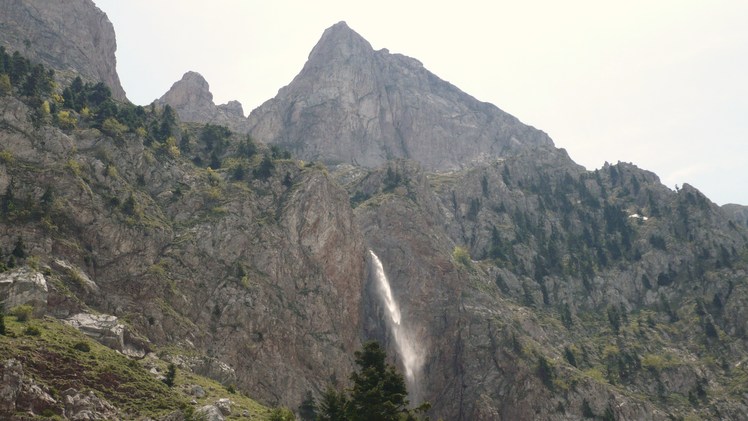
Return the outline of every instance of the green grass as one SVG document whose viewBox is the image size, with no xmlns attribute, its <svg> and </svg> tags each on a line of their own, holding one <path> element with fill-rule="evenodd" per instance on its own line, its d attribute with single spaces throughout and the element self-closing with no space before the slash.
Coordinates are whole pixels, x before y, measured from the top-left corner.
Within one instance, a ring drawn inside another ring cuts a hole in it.
<svg viewBox="0 0 748 421">
<path fill-rule="evenodd" d="M 11 316 L 5 316 L 7 336 L 0 336 L 0 356 L 12 356 L 22 362 L 25 374 L 59 401 L 59 393 L 71 387 L 79 391 L 92 391 L 118 408 L 125 420 L 146 417 L 158 417 L 180 410 L 188 414 L 194 409 L 227 397 L 233 402 L 231 419 L 239 419 L 244 411 L 248 411 L 253 419 L 268 419 L 270 409 L 239 393 L 231 393 L 222 385 L 214 381 L 197 375 L 187 370 L 178 369 L 174 387 L 170 388 L 145 368 L 146 362 L 156 365 L 162 373 L 166 373 L 167 361 L 147 358 L 142 360 L 131 359 L 90 339 L 75 329 L 51 318 L 33 319 L 21 323 Z M 206 392 L 206 396 L 197 400 L 197 406 L 189 402 L 194 398 L 187 393 L 192 385 L 201 385 Z M 38 331 L 39 335 L 28 335 L 28 331 Z"/>
</svg>

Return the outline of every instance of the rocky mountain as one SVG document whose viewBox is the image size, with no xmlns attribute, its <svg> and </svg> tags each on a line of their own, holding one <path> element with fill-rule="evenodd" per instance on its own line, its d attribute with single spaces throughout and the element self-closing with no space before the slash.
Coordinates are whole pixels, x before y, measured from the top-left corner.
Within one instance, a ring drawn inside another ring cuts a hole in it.
<svg viewBox="0 0 748 421">
<path fill-rule="evenodd" d="M 489 104 L 481 103 L 428 72 L 416 60 L 376 50 L 342 22 L 325 31 L 299 76 L 246 119 L 250 133 L 223 128 L 205 80 L 189 72 L 158 103 L 145 107 L 113 101 L 91 86 L 70 84 L 65 104 L 41 88 L 24 97 L 20 88 L 36 73 L 12 70 L 11 87 L 0 99 L 0 273 L 0 288 L 11 335 L 0 336 L 0 349 L 20 356 L 0 361 L 0 416 L 73 416 L 81 409 L 96 407 L 104 417 L 183 419 L 198 414 L 224 416 L 215 389 L 237 390 L 268 404 L 297 408 L 308 393 L 318 399 L 327 387 L 348 388 L 355 350 L 367 339 L 379 339 L 396 364 L 406 369 L 412 402 L 431 401 L 431 419 L 468 420 L 602 420 L 745 419 L 748 413 L 746 320 L 748 316 L 748 234 L 739 206 L 720 208 L 690 185 L 672 192 L 653 173 L 623 162 L 587 172 L 542 134 Z M 397 331 L 386 320 L 390 308 L 381 300 L 374 255 L 382 265 L 399 311 Z M 152 390 L 154 396 L 168 392 L 159 380 L 170 362 L 185 376 L 167 400 L 147 400 L 139 390 Z M 112 354 L 94 344 L 94 358 L 78 354 L 77 343 L 93 344 L 83 333 L 120 353 Z M 208 398 L 196 398 L 197 374 L 214 378 Z M 71 374 L 80 365 L 96 382 L 85 383 Z M 278 145 L 296 154 L 290 159 Z"/>
<path fill-rule="evenodd" d="M 121 85 L 116 69 L 116 41 L 113 25 L 102 11 L 96 7 L 92 0 L 49 1 L 19 0 L 1 0 L 0 5 L 0 29 L 2 36 L 0 43 L 9 52 L 18 51 L 31 60 L 44 64 L 57 71 L 64 80 L 72 79 L 72 75 L 78 75 L 90 82 L 104 82 L 112 91 L 114 98 L 125 101 L 125 92 Z"/>
<path fill-rule="evenodd" d="M 213 101 L 213 96 L 209 89 L 209 83 L 198 73 L 190 71 L 185 74 L 182 79 L 174 84 L 157 102 L 161 104 L 167 104 L 173 107 L 182 121 L 223 125 L 236 132 L 247 133 L 249 129 L 249 125 L 241 104 L 237 101 L 231 101 L 226 104 L 216 105 Z"/>
<path fill-rule="evenodd" d="M 236 172 L 216 172 L 195 166 L 191 160 L 155 151 L 134 133 L 114 141 L 93 127 L 66 133 L 48 126 L 35 130 L 26 105 L 13 98 L 0 99 L 4 125 L 2 149 L 5 158 L 0 173 L 0 186 L 6 204 L 0 236 L 4 251 L 20 237 L 26 245 L 24 255 L 40 257 L 57 281 L 47 300 L 57 303 L 47 312 L 66 318 L 91 308 L 122 318 L 153 343 L 180 344 L 210 357 L 196 370 L 211 374 L 273 403 L 293 397 L 300 400 L 305 390 L 320 387 L 321 379 L 342 378 L 350 371 L 352 354 L 359 342 L 358 321 L 361 283 L 364 278 L 363 240 L 355 227 L 346 192 L 319 168 L 299 168 L 294 162 L 278 163 L 268 173 L 249 182 L 236 181 Z M 231 367 L 227 373 L 212 367 L 213 359 Z M 237 154 L 238 141 L 226 147 L 225 155 Z M 204 151 L 205 147 L 201 141 L 190 148 Z M 91 279 L 95 286 L 89 287 L 80 279 Z M 54 259 L 70 263 L 54 265 Z M 46 212 L 36 206 L 45 203 Z"/>
<path fill-rule="evenodd" d="M 290 84 L 279 91 L 278 95 L 253 111 L 249 117 L 252 137 L 262 142 L 280 145 L 301 159 L 320 161 L 327 164 L 346 163 L 373 168 L 397 157 L 417 160 L 428 170 L 451 170 L 465 167 L 490 157 L 509 155 L 528 148 L 552 149 L 552 142 L 545 133 L 525 125 L 493 105 L 479 101 L 429 72 L 417 60 L 385 50 L 374 51 L 369 43 L 342 21 L 325 31 L 302 70 Z"/>
</svg>

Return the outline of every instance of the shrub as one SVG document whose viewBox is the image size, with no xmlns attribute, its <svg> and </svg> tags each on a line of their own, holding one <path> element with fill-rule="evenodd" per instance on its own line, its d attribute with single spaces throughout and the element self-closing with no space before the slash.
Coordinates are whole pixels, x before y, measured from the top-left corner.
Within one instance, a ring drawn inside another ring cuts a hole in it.
<svg viewBox="0 0 748 421">
<path fill-rule="evenodd" d="M 24 330 L 24 334 L 28 336 L 38 336 L 41 334 L 40 329 L 34 326 L 29 326 Z"/>
<path fill-rule="evenodd" d="M 0 335 L 6 335 L 6 329 L 5 325 L 4 314 L 1 308 L 0 309 Z"/>
<path fill-rule="evenodd" d="M 114 138 L 121 138 L 124 133 L 128 130 L 128 127 L 121 123 L 113 117 L 107 117 L 103 122 L 101 126 L 101 130 L 106 134 Z"/>
<path fill-rule="evenodd" d="M 2 162 L 6 164 L 12 164 L 14 159 L 13 155 L 10 151 L 6 150 L 2 150 L 1 152 L 0 150 L 0 162 Z"/>
<path fill-rule="evenodd" d="M 65 129 L 74 129 L 77 124 L 77 120 L 76 116 L 69 111 L 64 110 L 57 113 L 57 124 L 60 128 Z"/>
<path fill-rule="evenodd" d="M 16 317 L 17 321 L 22 322 L 28 321 L 31 317 L 33 312 L 33 306 L 26 304 L 25 305 L 21 305 L 14 307 L 10 310 L 10 314 Z"/>
<path fill-rule="evenodd" d="M 268 420 L 271 421 L 295 421 L 295 416 L 292 411 L 287 408 L 281 407 L 282 408 L 277 408 L 272 411 Z"/>
<path fill-rule="evenodd" d="M 163 381 L 168 387 L 173 387 L 174 385 L 176 374 L 176 366 L 172 363 L 170 363 L 168 367 L 167 373 Z"/>
<path fill-rule="evenodd" d="M 541 355 L 538 361 L 537 372 L 538 376 L 546 387 L 553 390 L 554 385 L 555 371 L 553 367 L 549 361 L 545 357 Z"/>
<path fill-rule="evenodd" d="M 80 341 L 82 342 L 78 342 L 73 345 L 73 349 L 83 352 L 89 352 L 90 350 L 90 345 L 89 347 L 88 343 L 84 342 Z"/>
<path fill-rule="evenodd" d="M 459 246 L 455 246 L 453 251 L 452 256 L 455 262 L 461 265 L 466 268 L 470 268 L 472 265 L 472 261 L 468 251 L 466 248 Z"/>
</svg>

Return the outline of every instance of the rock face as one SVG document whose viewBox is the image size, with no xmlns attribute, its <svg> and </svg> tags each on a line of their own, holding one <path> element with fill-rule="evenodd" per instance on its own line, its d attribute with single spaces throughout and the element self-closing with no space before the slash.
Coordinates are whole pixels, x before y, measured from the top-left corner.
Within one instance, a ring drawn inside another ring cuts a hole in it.
<svg viewBox="0 0 748 421">
<path fill-rule="evenodd" d="M 345 163 L 373 167 L 395 158 L 408 158 L 419 162 L 428 170 L 449 170 L 470 166 L 487 158 L 512 154 L 516 151 L 537 148 L 552 149 L 552 142 L 545 133 L 525 125 L 493 105 L 479 101 L 429 72 L 417 60 L 385 50 L 374 51 L 369 43 L 341 21 L 325 31 L 299 75 L 274 98 L 250 113 L 251 133 L 256 140 L 283 146 L 301 159 L 321 161 L 325 163 Z"/>
<path fill-rule="evenodd" d="M 227 170 L 211 171 L 196 166 L 189 157 L 157 157 L 165 163 L 154 165 L 152 152 L 139 137 L 129 134 L 123 143 L 104 141 L 97 130 L 84 129 L 67 134 L 49 126 L 36 130 L 28 117 L 30 109 L 13 97 L 0 97 L 0 112 L 6 124 L 0 135 L 0 144 L 14 159 L 0 164 L 4 186 L 13 186 L 15 214 L 4 216 L 0 228 L 0 242 L 4 251 L 22 236 L 30 255 L 43 256 L 59 285 L 58 296 L 70 297 L 63 311 L 55 308 L 49 311 L 67 318 L 70 314 L 98 312 L 129 320 L 127 324 L 156 345 L 176 343 L 208 359 L 191 365 L 195 370 L 232 383 L 249 394 L 270 403 L 298 404 L 308 390 L 320 390 L 330 378 L 345 380 L 353 365 L 353 352 L 360 346 L 361 284 L 365 277 L 363 237 L 356 227 L 347 194 L 322 167 L 300 165 L 289 160 L 275 162 L 268 176 L 237 181 Z M 15 220 L 36 208 L 44 191 L 55 191 L 49 232 L 38 219 Z M 107 333 L 119 323 L 108 320 L 94 320 L 94 328 L 119 347 L 119 332 Z M 127 198 L 132 194 L 138 212 L 127 217 L 113 202 L 113 197 Z M 241 136 L 230 138 L 220 158 L 237 156 Z M 73 161 L 82 167 L 79 174 L 66 168 Z M 118 168 L 117 176 L 107 175 L 107 164 Z M 194 151 L 205 151 L 205 144 L 194 144 Z M 257 154 L 268 152 L 263 144 Z"/>
<path fill-rule="evenodd" d="M 0 366 L 0 417 L 11 420 L 23 418 L 16 418 L 17 413 L 27 413 L 31 415 L 41 415 L 46 409 L 55 414 L 56 401 L 45 391 L 36 384 L 33 380 L 25 376 L 22 363 L 15 359 L 9 359 L 2 362 Z"/>
<path fill-rule="evenodd" d="M 10 272 L 0 273 L 0 305 L 3 305 L 5 309 L 10 309 L 16 306 L 27 304 L 33 306 L 36 314 L 43 314 L 46 310 L 47 305 L 48 289 L 47 283 L 43 274 L 35 271 L 28 267 L 23 267 Z"/>
<path fill-rule="evenodd" d="M 116 71 L 116 43 L 114 29 L 107 17 L 91 0 L 50 1 L 18 0 L 0 0 L 0 8 L 3 12 L 0 16 L 0 43 L 11 53 L 17 50 L 31 60 L 45 64 L 58 72 L 79 74 L 84 79 L 93 82 L 104 82 L 111 90 L 114 97 L 121 100 L 126 100 L 125 94 Z"/>
<path fill-rule="evenodd" d="M 741 359 L 718 351 L 705 358 L 689 351 L 711 341 L 707 325 L 724 332 L 740 332 L 748 292 L 744 267 L 730 250 L 746 250 L 745 230 L 724 219 L 720 209 L 687 184 L 677 193 L 665 188 L 654 174 L 620 162 L 590 174 L 562 154 L 546 155 L 527 153 L 461 172 L 446 174 L 426 174 L 414 162 L 398 161 L 369 172 L 348 167 L 335 174 L 351 191 L 357 220 L 368 246 L 380 256 L 402 314 L 402 324 L 409 327 L 426 361 L 411 390 L 411 398 L 432 401 L 435 415 L 448 419 L 484 420 L 511 419 L 578 419 L 586 412 L 622 420 L 663 419 L 695 410 L 664 403 L 656 396 L 676 394 L 697 399 L 702 379 L 722 376 L 708 361 L 716 355 L 739 363 Z M 368 283 L 364 309 L 365 334 L 389 344 L 391 355 L 397 354 L 380 304 Z M 728 402 L 711 401 L 698 409 L 701 418 L 712 418 L 717 410 L 722 418 L 741 419 L 748 407 L 744 398 L 736 397 Z M 673 363 L 654 368 L 650 361 L 666 348 Z M 739 334 L 720 336 L 720 342 L 745 350 Z M 625 314 L 629 324 L 613 333 L 608 323 Z M 602 382 L 586 375 L 596 367 L 610 377 Z M 539 368 L 541 358 L 553 367 L 545 379 Z M 726 305 L 719 299 L 716 306 L 705 301 L 728 295 L 732 304 Z M 674 337 L 660 336 L 660 328 L 683 332 Z M 464 247 L 465 257 L 460 259 L 455 246 Z M 594 239 L 590 227 L 600 227 Z"/>
<path fill-rule="evenodd" d="M 213 102 L 213 96 L 209 89 L 209 83 L 198 73 L 190 71 L 184 74 L 181 80 L 177 82 L 157 102 L 170 105 L 177 113 L 182 121 L 187 122 L 209 123 L 223 125 L 236 132 L 246 133 L 249 127 L 241 104 L 237 101 L 231 101 L 227 104 L 217 105 Z"/>
</svg>

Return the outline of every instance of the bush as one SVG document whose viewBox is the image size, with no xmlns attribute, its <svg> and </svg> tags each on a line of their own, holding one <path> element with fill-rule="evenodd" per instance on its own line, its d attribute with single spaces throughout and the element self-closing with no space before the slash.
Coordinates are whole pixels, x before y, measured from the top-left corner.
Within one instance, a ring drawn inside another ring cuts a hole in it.
<svg viewBox="0 0 748 421">
<path fill-rule="evenodd" d="M 64 110 L 57 113 L 57 124 L 60 128 L 65 129 L 74 129 L 77 125 L 77 119 L 75 115 L 71 114 L 71 111 Z"/>
<path fill-rule="evenodd" d="M 128 129 L 128 127 L 121 123 L 113 117 L 109 117 L 104 120 L 101 126 L 101 130 L 106 134 L 114 138 L 121 138 Z"/>
<path fill-rule="evenodd" d="M 453 251 L 452 256 L 455 262 L 461 265 L 466 268 L 470 268 L 472 265 L 472 261 L 468 251 L 466 248 L 459 246 L 455 246 Z"/>
<path fill-rule="evenodd" d="M 29 326 L 24 330 L 24 334 L 28 336 L 40 336 L 41 332 L 40 332 L 39 328 L 38 328 L 34 326 Z"/>
<path fill-rule="evenodd" d="M 545 357 L 541 355 L 538 362 L 537 371 L 538 376 L 546 387 L 553 391 L 554 385 L 553 381 L 555 377 L 555 371 L 553 367 L 549 361 Z"/>
<path fill-rule="evenodd" d="M 90 351 L 90 347 L 88 343 L 84 342 L 80 341 L 82 342 L 78 342 L 73 345 L 73 349 L 83 352 L 88 352 Z"/>
<path fill-rule="evenodd" d="M 272 411 L 268 420 L 271 421 L 295 421 L 295 416 L 292 411 L 286 408 L 282 407 L 281 408 L 277 408 Z"/>
<path fill-rule="evenodd" d="M 173 387 L 174 385 L 176 374 L 176 367 L 172 362 L 168 367 L 167 373 L 163 381 L 168 387 Z"/>
<path fill-rule="evenodd" d="M 17 321 L 22 322 L 28 321 L 31 317 L 33 313 L 33 306 L 25 304 L 27 305 L 21 305 L 14 307 L 10 310 L 10 314 L 16 317 Z"/>
<path fill-rule="evenodd" d="M 2 309 L 0 309 L 0 335 L 6 335 L 6 330 L 4 316 Z"/>
</svg>

